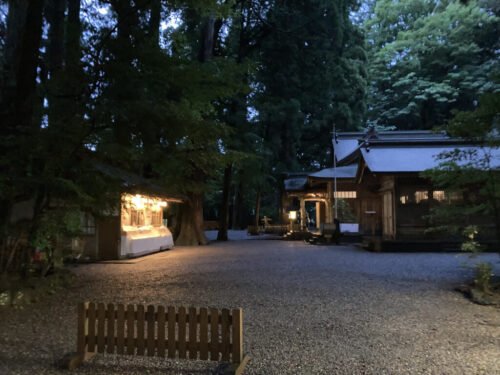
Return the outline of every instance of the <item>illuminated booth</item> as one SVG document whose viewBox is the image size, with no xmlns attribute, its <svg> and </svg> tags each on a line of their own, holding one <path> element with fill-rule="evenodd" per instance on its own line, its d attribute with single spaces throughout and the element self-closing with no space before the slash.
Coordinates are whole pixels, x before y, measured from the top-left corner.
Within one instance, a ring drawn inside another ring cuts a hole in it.
<svg viewBox="0 0 500 375">
<path fill-rule="evenodd" d="M 164 212 L 171 203 L 183 203 L 183 198 L 173 194 L 143 178 L 130 172 L 107 165 L 95 163 L 95 167 L 105 175 L 121 182 L 123 189 L 120 201 L 117 202 L 116 208 L 98 218 L 89 217 L 92 225 L 86 225 L 95 229 L 90 230 L 87 238 L 92 244 L 92 234 L 95 240 L 94 246 L 87 244 L 84 254 L 92 259 L 111 260 L 135 257 L 163 250 L 170 249 L 174 246 L 172 233 L 167 226 L 167 222 L 164 218 Z"/>
<path fill-rule="evenodd" d="M 167 201 L 153 196 L 124 194 L 122 200 L 120 220 L 121 230 L 120 257 L 130 257 L 142 255 L 153 251 L 169 249 L 174 245 L 171 232 L 163 222 L 163 211 L 168 205 Z"/>
</svg>

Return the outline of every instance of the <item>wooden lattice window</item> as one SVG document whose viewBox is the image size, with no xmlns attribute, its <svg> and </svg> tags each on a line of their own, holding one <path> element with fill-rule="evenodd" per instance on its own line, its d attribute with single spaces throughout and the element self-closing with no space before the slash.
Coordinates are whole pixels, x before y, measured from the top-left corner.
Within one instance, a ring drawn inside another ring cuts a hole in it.
<svg viewBox="0 0 500 375">
<path fill-rule="evenodd" d="M 138 212 L 137 221 L 137 226 L 144 226 L 145 224 L 145 218 L 144 211 L 140 211 Z"/>
<path fill-rule="evenodd" d="M 138 224 L 138 212 L 135 208 L 131 208 L 130 219 L 130 225 L 133 226 L 137 226 Z"/>
<path fill-rule="evenodd" d="M 152 225 L 155 226 L 161 226 L 162 224 L 162 220 L 163 214 L 162 216 L 162 211 L 152 211 Z"/>
</svg>

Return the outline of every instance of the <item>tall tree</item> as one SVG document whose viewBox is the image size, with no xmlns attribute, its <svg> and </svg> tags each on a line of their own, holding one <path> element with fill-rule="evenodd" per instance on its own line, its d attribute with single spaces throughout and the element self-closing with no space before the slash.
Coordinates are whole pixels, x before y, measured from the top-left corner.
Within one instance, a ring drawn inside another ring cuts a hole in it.
<svg viewBox="0 0 500 375">
<path fill-rule="evenodd" d="M 42 32 L 43 11 L 44 1 L 10 1 L 7 28 L 7 40 L 5 46 L 6 55 L 2 69 L 3 77 L 1 91 L 0 115 L 3 120 L 1 132 L 1 148 L 6 156 L 1 159 L 2 176 L 0 180 L 0 202 L 1 214 L 0 223 L 4 229 L 9 220 L 12 205 L 15 199 L 32 191 L 31 181 L 26 177 L 30 170 L 31 151 L 36 144 L 36 135 L 39 131 L 39 124 L 32 123 L 36 96 L 36 79 L 38 63 L 38 56 Z M 20 153 L 19 150 L 26 150 L 26 153 Z"/>
<path fill-rule="evenodd" d="M 285 1 L 275 1 L 266 16 L 266 20 L 272 29 L 262 47 L 258 81 L 260 91 L 256 105 L 261 123 L 265 129 L 263 135 L 275 152 L 273 164 L 276 173 L 327 166 L 331 164 L 330 143 L 330 134 L 334 120 L 340 130 L 357 129 L 363 118 L 364 106 L 365 71 L 363 67 L 365 58 L 362 35 L 349 17 L 349 12 L 357 7 L 355 1 L 332 1 L 318 0 L 289 3 Z"/>
<path fill-rule="evenodd" d="M 369 123 L 377 125 L 394 126 L 400 129 L 429 129 L 436 125 L 442 124 L 451 117 L 452 109 L 471 110 L 481 94 L 499 86 L 491 81 L 491 75 L 498 67 L 498 59 L 500 18 L 494 13 L 491 1 L 468 1 L 466 5 L 453 1 L 436 1 L 424 2 L 417 0 L 407 0 L 395 2 L 388 0 L 379 0 L 375 9 L 375 15 L 366 22 L 365 26 L 370 47 Z"/>
</svg>

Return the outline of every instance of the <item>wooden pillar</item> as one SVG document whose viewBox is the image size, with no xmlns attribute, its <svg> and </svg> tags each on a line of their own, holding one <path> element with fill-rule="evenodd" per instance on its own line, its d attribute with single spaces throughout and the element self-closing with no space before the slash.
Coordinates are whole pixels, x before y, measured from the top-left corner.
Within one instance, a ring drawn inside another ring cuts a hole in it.
<svg viewBox="0 0 500 375">
<path fill-rule="evenodd" d="M 333 183 L 328 181 L 327 186 L 326 209 L 326 215 L 325 222 L 328 223 L 332 223 L 333 221 L 333 212 L 332 207 L 334 199 L 333 198 L 334 195 L 333 190 Z"/>
<path fill-rule="evenodd" d="M 318 229 L 320 228 L 321 212 L 321 202 L 317 201 L 316 202 L 316 228 Z"/>
<path fill-rule="evenodd" d="M 301 230 L 305 230 L 307 224 L 305 218 L 306 213 L 305 206 L 305 201 L 304 197 L 301 197 L 300 200 L 300 224 Z"/>
</svg>

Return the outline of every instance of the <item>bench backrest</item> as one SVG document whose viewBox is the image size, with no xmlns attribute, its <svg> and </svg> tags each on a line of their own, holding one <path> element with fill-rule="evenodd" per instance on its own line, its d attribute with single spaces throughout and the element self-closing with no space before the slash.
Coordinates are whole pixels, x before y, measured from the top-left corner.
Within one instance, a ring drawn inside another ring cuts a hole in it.
<svg viewBox="0 0 500 375">
<path fill-rule="evenodd" d="M 78 304 L 77 352 L 81 354 L 90 353 L 113 353 L 131 355 L 143 355 L 187 359 L 196 359 L 240 363 L 242 359 L 242 309 L 235 310 L 211 308 L 195 308 L 154 306 L 113 304 L 93 303 L 87 303 Z"/>
</svg>

